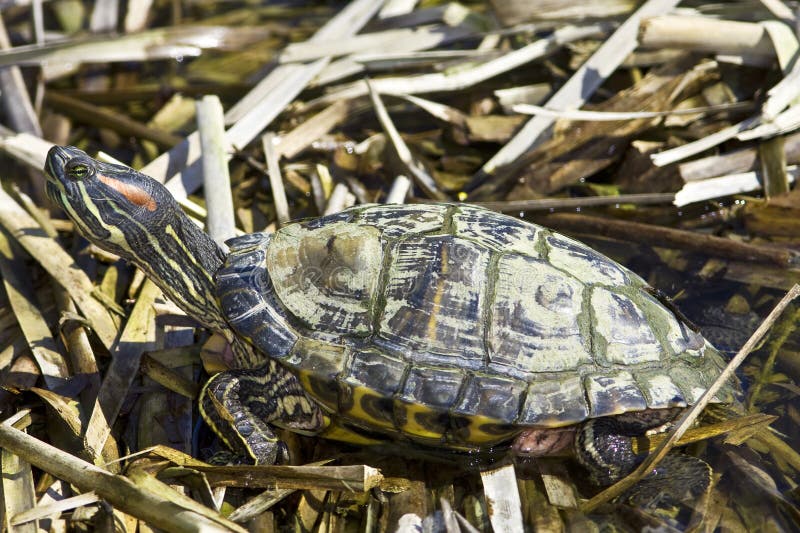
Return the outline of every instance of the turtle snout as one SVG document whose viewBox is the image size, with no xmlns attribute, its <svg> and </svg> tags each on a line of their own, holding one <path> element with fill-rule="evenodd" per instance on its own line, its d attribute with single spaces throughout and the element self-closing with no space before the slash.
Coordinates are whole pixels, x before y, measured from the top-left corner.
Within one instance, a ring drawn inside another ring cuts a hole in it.
<svg viewBox="0 0 800 533">
<path fill-rule="evenodd" d="M 56 146 L 51 147 L 47 154 L 44 169 L 46 175 L 49 180 L 58 180 L 63 174 L 64 167 L 70 156 L 67 150 L 64 147 Z"/>
</svg>

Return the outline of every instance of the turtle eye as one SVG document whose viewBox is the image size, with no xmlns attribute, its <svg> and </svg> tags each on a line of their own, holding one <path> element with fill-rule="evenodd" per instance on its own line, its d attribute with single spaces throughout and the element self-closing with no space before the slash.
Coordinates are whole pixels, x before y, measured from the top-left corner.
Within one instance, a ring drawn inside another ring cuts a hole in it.
<svg viewBox="0 0 800 533">
<path fill-rule="evenodd" d="M 71 179 L 76 180 L 82 180 L 89 176 L 92 169 L 91 169 L 89 165 L 83 162 L 79 161 L 72 160 L 67 163 L 65 169 L 66 173 Z"/>
</svg>

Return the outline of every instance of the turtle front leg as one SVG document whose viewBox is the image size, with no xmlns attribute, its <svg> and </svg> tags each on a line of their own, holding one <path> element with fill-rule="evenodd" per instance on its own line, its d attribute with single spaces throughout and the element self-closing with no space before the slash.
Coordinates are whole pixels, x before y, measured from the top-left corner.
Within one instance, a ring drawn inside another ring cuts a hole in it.
<svg viewBox="0 0 800 533">
<path fill-rule="evenodd" d="M 644 435 L 648 431 L 670 422 L 680 413 L 681 409 L 663 409 L 588 420 L 577 429 L 574 442 L 576 458 L 588 470 L 593 483 L 603 486 L 611 485 L 633 471 L 645 458 L 647 454 L 638 454 L 633 453 L 632 438 Z M 625 495 L 627 499 L 637 505 L 652 505 L 677 502 L 697 497 L 706 491 L 710 484 L 711 470 L 708 464 L 695 457 L 674 452 L 663 460 L 657 467 Z"/>
<path fill-rule="evenodd" d="M 280 442 L 271 426 L 277 426 L 304 433 L 317 433 L 326 426 L 326 419 L 319 407 L 305 392 L 296 377 L 276 362 L 270 361 L 258 368 L 230 370 L 215 375 L 206 384 L 200 397 L 200 411 L 207 423 L 235 454 L 250 458 L 257 464 L 271 464 L 288 462 L 288 453 L 284 444 Z"/>
</svg>

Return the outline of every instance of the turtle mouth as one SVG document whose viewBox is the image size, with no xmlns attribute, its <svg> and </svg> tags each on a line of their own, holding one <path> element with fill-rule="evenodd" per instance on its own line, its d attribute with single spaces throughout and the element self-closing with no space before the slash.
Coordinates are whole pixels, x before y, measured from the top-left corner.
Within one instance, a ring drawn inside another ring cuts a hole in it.
<svg viewBox="0 0 800 533">
<path fill-rule="evenodd" d="M 57 184 L 52 181 L 48 179 L 45 185 L 46 193 L 50 200 L 59 206 L 64 207 L 65 203 L 62 190 Z"/>
</svg>

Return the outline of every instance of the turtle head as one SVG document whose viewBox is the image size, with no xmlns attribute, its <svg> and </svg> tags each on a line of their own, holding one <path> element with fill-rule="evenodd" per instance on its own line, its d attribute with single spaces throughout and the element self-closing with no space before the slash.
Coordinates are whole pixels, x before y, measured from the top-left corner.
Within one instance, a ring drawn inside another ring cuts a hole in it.
<svg viewBox="0 0 800 533">
<path fill-rule="evenodd" d="M 125 166 L 96 161 L 78 148 L 55 146 L 48 151 L 45 167 L 48 196 L 65 211 L 80 233 L 99 247 L 116 254 L 137 265 L 184 311 L 204 325 L 218 331 L 225 331 L 227 326 L 215 296 L 213 276 L 223 261 L 223 253 L 214 241 L 184 214 L 167 188 L 152 178 Z"/>
<path fill-rule="evenodd" d="M 45 168 L 48 196 L 66 212 L 78 227 L 83 235 L 98 246 L 137 263 L 142 250 L 137 248 L 145 239 L 130 239 L 136 231 L 163 229 L 179 209 L 177 203 L 166 188 L 155 180 L 128 167 L 100 162 L 75 147 L 54 146 L 48 152 Z"/>
</svg>

